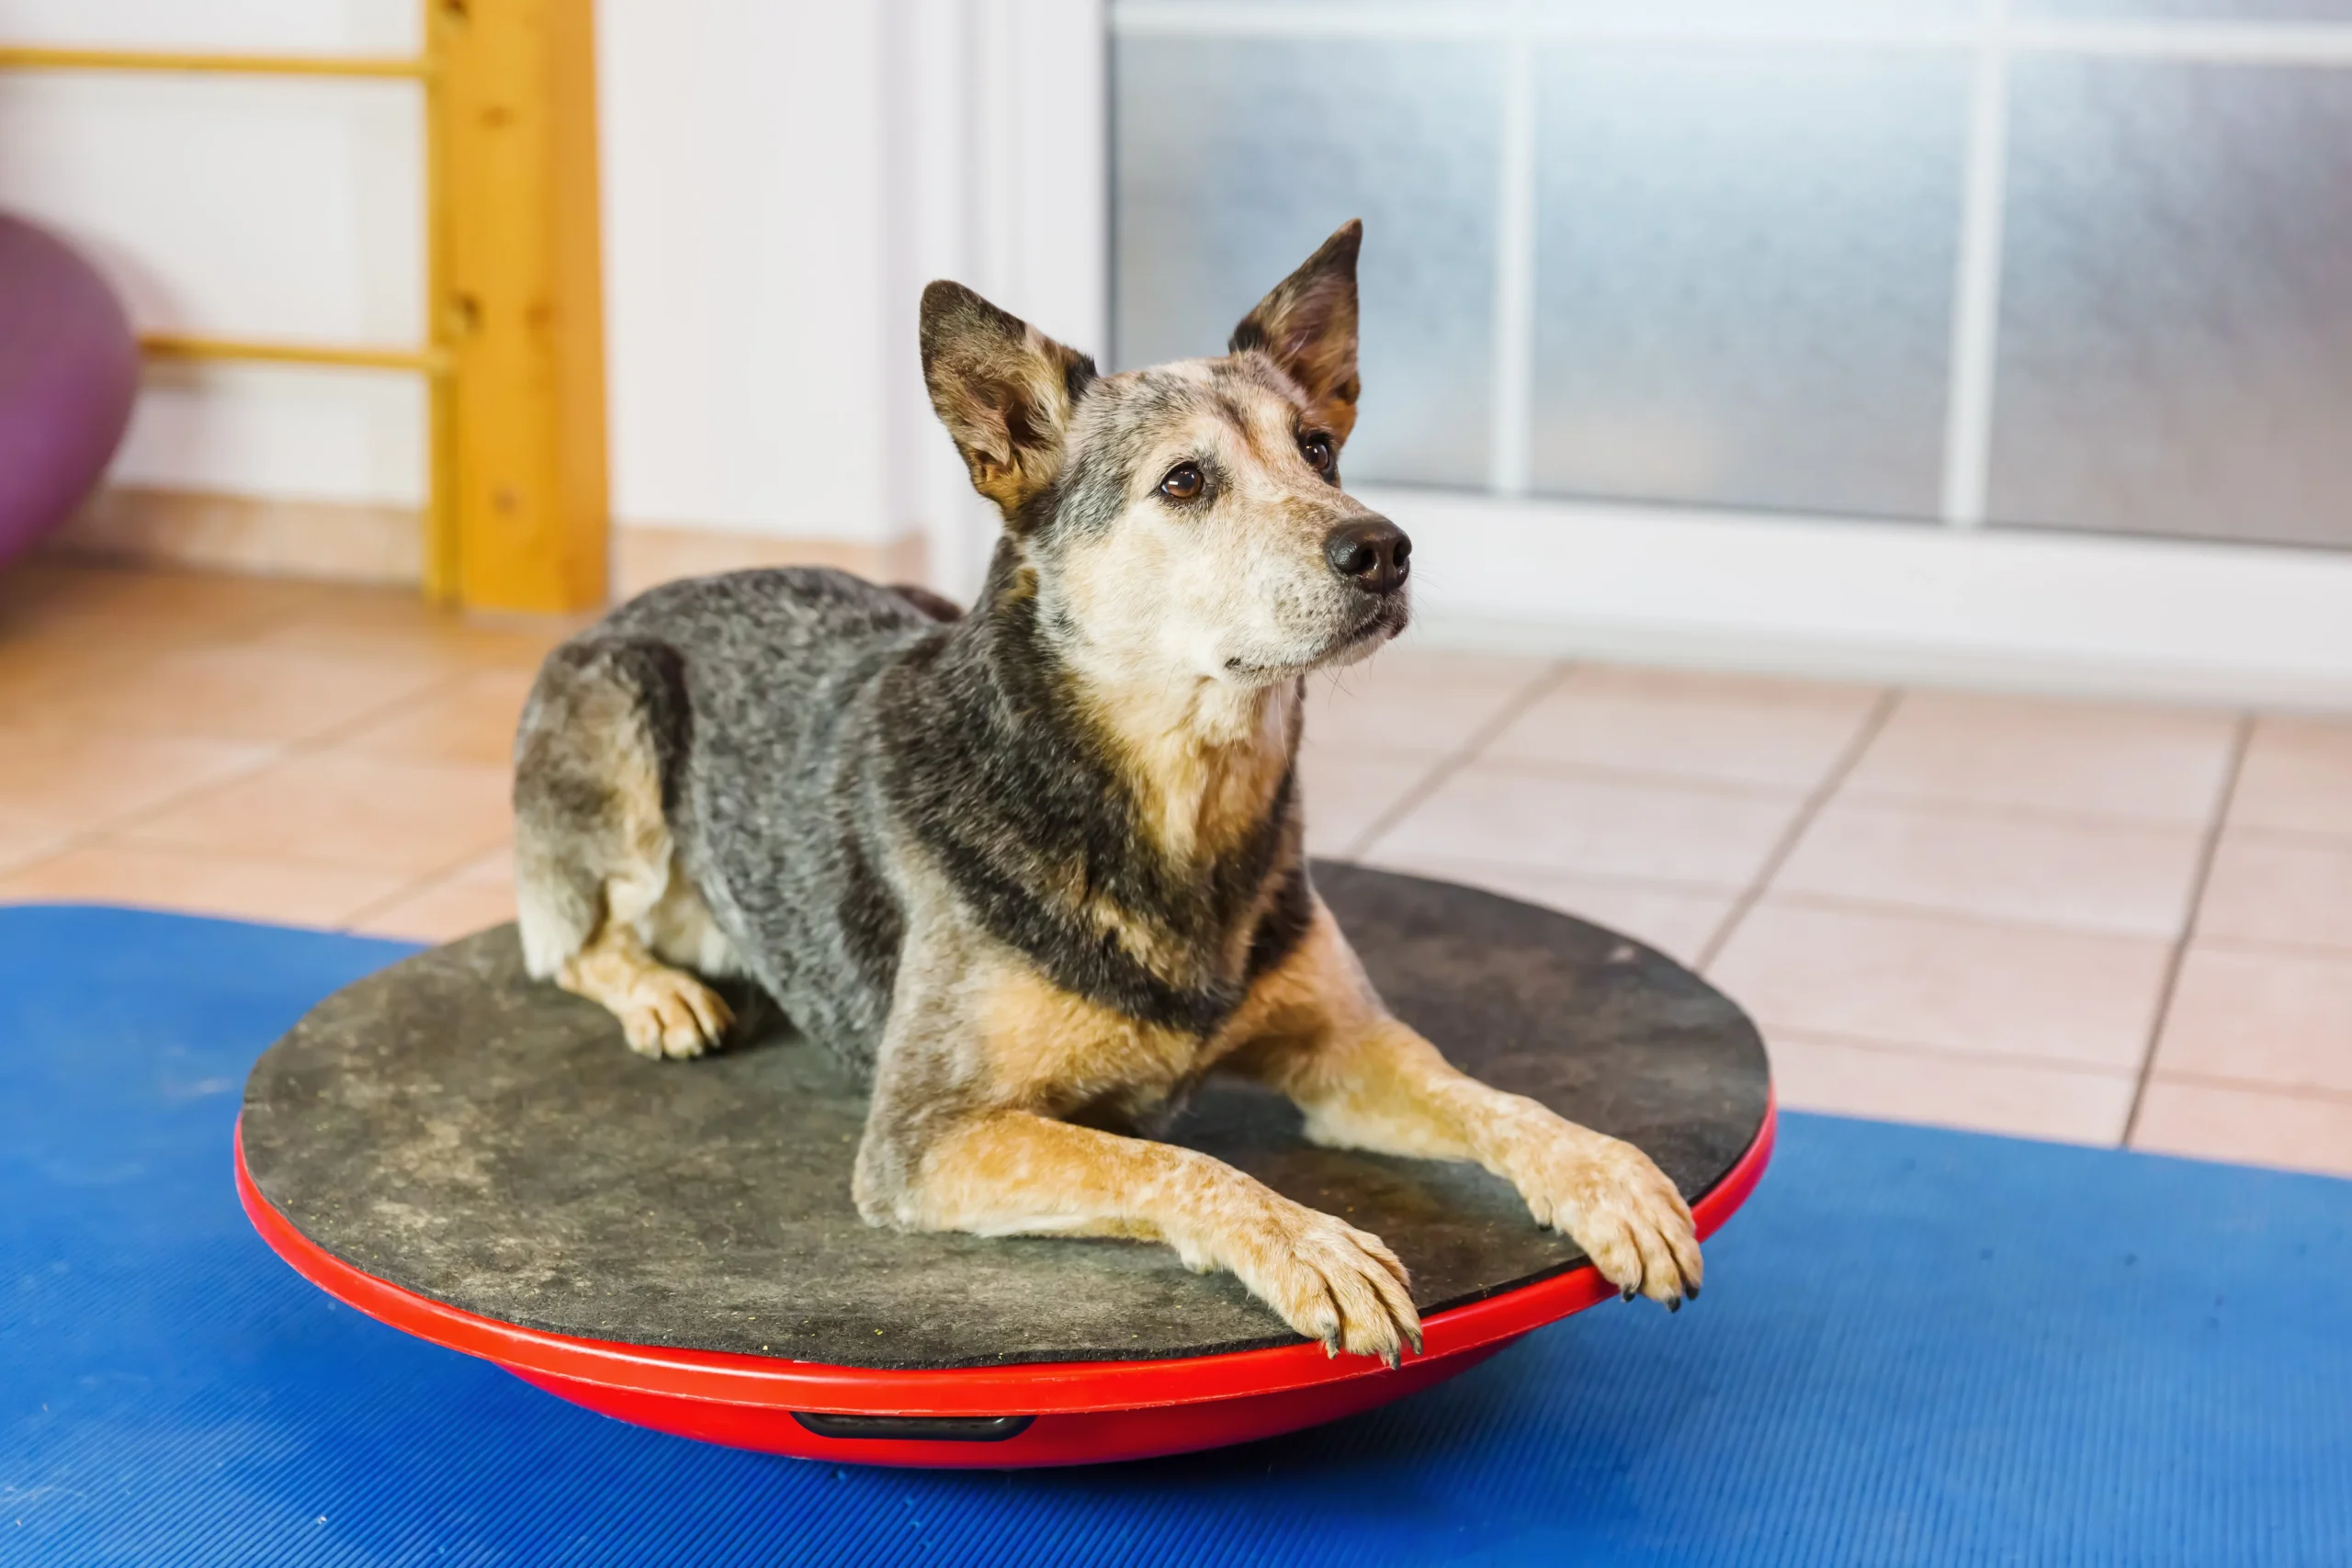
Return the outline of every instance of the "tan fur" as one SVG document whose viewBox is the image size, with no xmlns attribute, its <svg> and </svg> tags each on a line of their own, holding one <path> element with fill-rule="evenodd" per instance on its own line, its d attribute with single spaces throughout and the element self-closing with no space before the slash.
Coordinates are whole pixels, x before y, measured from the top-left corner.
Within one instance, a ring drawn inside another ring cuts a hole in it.
<svg viewBox="0 0 2352 1568">
<path fill-rule="evenodd" d="M 634 924 L 608 918 L 587 944 L 563 963 L 555 978 L 560 987 L 605 1007 L 618 1018 L 630 1048 L 646 1056 L 693 1057 L 721 1039 L 732 1018 L 725 1002 L 689 974 L 659 963 L 650 954 Z"/>
<path fill-rule="evenodd" d="M 1293 955 L 1256 985 L 1232 1028 L 1246 1043 L 1227 1063 L 1281 1089 L 1306 1111 L 1308 1138 L 1328 1145 L 1422 1157 L 1474 1160 L 1518 1188 L 1537 1222 L 1571 1234 L 1610 1280 L 1674 1305 L 1703 1276 L 1688 1206 L 1671 1182 L 1634 1145 L 1577 1125 L 1531 1100 L 1492 1089 L 1454 1069 L 1427 1040 L 1387 1013 L 1327 908 L 1318 904 L 1313 926 Z"/>
<path fill-rule="evenodd" d="M 1128 1092 L 1141 1099 L 1163 1097 L 1194 1069 L 1202 1043 L 1177 1031 L 1153 1027 L 1054 987 L 1025 962 L 1008 956 L 975 989 L 972 1021 L 988 1066 L 988 1100 L 995 1106 L 1041 1110 L 1058 1114 L 1113 1092 Z"/>
<path fill-rule="evenodd" d="M 1091 713 L 1112 739 L 1143 815 L 1142 825 L 1165 854 L 1180 863 L 1207 861 L 1225 853 L 1262 822 L 1286 772 L 1301 706 L 1295 684 L 1248 691 L 1238 702 L 1207 681 L 1176 687 L 1149 683 L 1089 693 Z"/>
<path fill-rule="evenodd" d="M 973 1118 L 936 1143 L 923 1164 L 921 1216 L 926 1226 L 987 1235 L 1037 1234 L 1115 1235 L 1165 1241 L 1196 1271 L 1227 1269 L 1299 1332 L 1339 1350 L 1381 1356 L 1394 1363 L 1407 1343 L 1419 1348 L 1419 1325 L 1404 1266 L 1376 1237 L 1283 1197 L 1241 1172 L 1198 1152 L 1077 1126 L 1023 1111 L 1001 1111 Z"/>
<path fill-rule="evenodd" d="M 719 1043 L 732 1020 L 727 1004 L 681 964 L 712 976 L 734 973 L 738 967 L 730 947 L 701 897 L 676 873 L 674 846 L 662 807 L 660 778 L 650 750 L 637 738 L 638 718 L 609 688 L 594 687 L 582 706 L 578 734 L 607 737 L 601 763 L 607 784 L 607 808 L 620 818 L 618 863 L 605 866 L 601 890 L 602 919 L 582 948 L 562 959 L 552 976 L 561 987 L 604 1005 L 618 1018 L 630 1048 L 648 1056 L 693 1057 Z"/>
<path fill-rule="evenodd" d="M 1092 369 L 1086 358 L 953 284 L 933 284 L 926 293 L 926 324 L 932 321 L 934 299 L 947 315 L 1004 326 L 1012 341 L 995 342 L 986 333 L 944 332 L 924 339 L 926 381 L 935 411 L 956 442 L 977 491 L 1001 506 L 1009 520 L 1017 517 L 1030 499 L 1052 484 L 1060 472 L 1065 454 L 1063 438 L 1072 410 L 1069 383 L 1073 369 Z"/>
<path fill-rule="evenodd" d="M 1229 1269 L 1299 1331 L 1338 1348 L 1392 1358 L 1419 1336 L 1403 1268 L 1376 1238 L 1286 1199 L 1206 1155 L 1062 1120 L 1104 1103 L 1156 1104 L 1214 1066 L 1247 1074 L 1283 1090 L 1306 1111 L 1308 1136 L 1327 1145 L 1418 1157 L 1475 1160 L 1518 1188 L 1537 1221 L 1572 1235 L 1611 1280 L 1674 1305 L 1703 1278 L 1688 1208 L 1663 1173 L 1632 1145 L 1571 1123 L 1536 1102 L 1486 1087 L 1452 1067 L 1430 1043 L 1388 1014 L 1328 911 L 1318 904 L 1309 933 L 1288 959 L 1261 977 L 1227 1027 L 1209 1041 L 1148 1026 L 1057 988 L 1016 955 L 996 949 L 967 987 L 958 1019 L 980 1073 L 968 1104 L 925 1147 L 900 1223 L 988 1235 L 1040 1234 L 1112 1235 L 1166 1242 L 1192 1267 Z"/>
</svg>

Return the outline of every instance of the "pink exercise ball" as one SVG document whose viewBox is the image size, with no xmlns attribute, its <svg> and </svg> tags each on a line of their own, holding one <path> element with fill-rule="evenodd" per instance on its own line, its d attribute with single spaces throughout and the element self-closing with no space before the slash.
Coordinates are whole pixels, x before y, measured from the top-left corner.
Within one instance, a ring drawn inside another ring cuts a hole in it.
<svg viewBox="0 0 2352 1568">
<path fill-rule="evenodd" d="M 0 562 L 6 562 L 64 520 L 97 482 L 126 429 L 138 385 L 140 363 L 136 340 L 122 305 L 97 272 L 72 248 L 30 223 L 0 214 Z"/>
</svg>

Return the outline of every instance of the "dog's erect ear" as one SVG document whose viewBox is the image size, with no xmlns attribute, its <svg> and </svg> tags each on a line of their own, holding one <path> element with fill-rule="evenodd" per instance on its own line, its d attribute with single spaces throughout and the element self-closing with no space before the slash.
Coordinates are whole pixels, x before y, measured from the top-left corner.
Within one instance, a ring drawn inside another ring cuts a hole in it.
<svg viewBox="0 0 2352 1568">
<path fill-rule="evenodd" d="M 1257 350 L 1266 353 L 1303 388 L 1336 445 L 1344 441 L 1355 423 L 1360 386 L 1357 364 L 1358 309 L 1356 269 L 1362 237 L 1362 220 L 1353 219 L 1333 233 L 1297 270 L 1269 293 L 1237 327 L 1228 344 L 1231 353 Z"/>
<path fill-rule="evenodd" d="M 927 287 L 922 298 L 920 337 L 922 366 L 932 404 L 954 438 L 978 492 L 998 503 L 1010 525 L 1020 525 L 1026 503 L 1054 482 L 1062 466 L 1069 423 L 1078 399 L 1097 373 L 1091 358 L 1056 342 L 959 284 L 937 280 Z"/>
</svg>

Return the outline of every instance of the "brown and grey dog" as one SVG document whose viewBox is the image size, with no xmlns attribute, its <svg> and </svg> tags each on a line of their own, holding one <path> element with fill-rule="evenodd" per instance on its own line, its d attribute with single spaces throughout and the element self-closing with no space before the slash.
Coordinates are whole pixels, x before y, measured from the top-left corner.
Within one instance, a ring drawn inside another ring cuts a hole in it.
<svg viewBox="0 0 2352 1568">
<path fill-rule="evenodd" d="M 871 1104 L 852 1188 L 870 1224 L 1001 1235 L 1117 1235 L 1166 1242 L 1194 1269 L 1228 1269 L 1301 1335 L 1391 1361 L 1420 1334 L 1403 1265 L 1379 1240 L 1205 1156 L 1148 1136 L 1211 1069 L 1254 1077 L 1295 1100 L 1319 1144 L 1478 1164 L 1517 1186 L 1537 1222 L 1568 1233 L 1623 1291 L 1675 1307 L 1702 1280 L 1689 1209 L 1641 1151 L 1467 1077 L 1385 1010 L 1308 880 L 1295 769 L 1306 675 L 1363 659 L 1406 626 L 1409 541 L 1340 488 L 1337 458 L 1356 419 L 1357 224 L 1348 224 L 1249 314 L 1222 356 L 1111 376 L 956 284 L 933 283 L 922 297 L 922 360 L 933 404 L 1005 528 L 978 602 L 968 614 L 828 570 L 763 570 L 670 584 L 626 604 L 549 657 L 521 722 L 515 785 L 521 933 L 530 970 L 608 1008 L 644 1055 L 690 1058 L 719 1042 L 730 1018 L 699 976 L 746 976 L 871 1080 Z"/>
</svg>

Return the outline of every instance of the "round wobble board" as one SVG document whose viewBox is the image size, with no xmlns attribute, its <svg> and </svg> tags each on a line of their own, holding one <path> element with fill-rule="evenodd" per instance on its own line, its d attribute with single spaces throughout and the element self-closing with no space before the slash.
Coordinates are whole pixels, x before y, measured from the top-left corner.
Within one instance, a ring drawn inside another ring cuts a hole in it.
<svg viewBox="0 0 2352 1568">
<path fill-rule="evenodd" d="M 996 1467 L 1129 1460 L 1270 1436 L 1370 1408 L 1465 1371 L 1523 1334 L 1614 1293 L 1570 1240 L 1537 1227 L 1510 1187 L 1476 1167 L 1318 1148 L 1303 1141 L 1295 1109 L 1256 1087 L 1213 1078 L 1167 1134 L 1383 1238 L 1410 1269 L 1426 1345 L 1396 1370 L 1301 1339 L 1227 1274 L 1192 1275 L 1168 1248 L 1120 1241 L 895 1234 L 860 1223 L 848 1187 L 865 1099 L 826 1050 L 768 1016 L 742 1045 L 692 1063 L 639 1059 L 600 1008 L 526 978 L 511 926 L 408 958 L 328 998 L 259 1060 L 249 1079 L 238 1134 L 237 1182 L 253 1223 L 287 1262 L 332 1294 L 409 1333 L 493 1361 L 538 1386 L 602 1413 L 702 1440 L 842 1462 Z M 1761 1040 L 1736 1005 L 1662 953 L 1575 919 L 1453 885 L 1321 863 L 1316 881 L 1391 1008 L 1466 1071 L 1647 1150 L 1691 1202 L 1703 1235 L 1746 1201 L 1770 1154 L 1772 1098 Z"/>
</svg>

